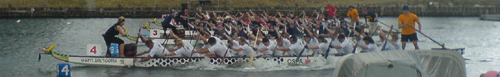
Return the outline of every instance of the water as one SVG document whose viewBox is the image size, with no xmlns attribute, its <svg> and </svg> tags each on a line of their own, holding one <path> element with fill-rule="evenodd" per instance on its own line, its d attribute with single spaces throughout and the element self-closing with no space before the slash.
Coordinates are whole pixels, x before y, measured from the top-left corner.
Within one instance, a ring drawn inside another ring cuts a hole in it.
<svg viewBox="0 0 500 77">
<path fill-rule="evenodd" d="M 2 60 L 0 69 L 0 76 L 11 77 L 29 77 L 33 76 L 52 77 L 57 75 L 56 64 L 63 62 L 46 55 L 42 56 L 41 62 L 37 62 L 38 47 L 45 46 L 52 44 L 57 44 L 57 47 L 53 50 L 58 52 L 76 55 L 86 55 L 85 50 L 87 44 L 100 44 L 104 46 L 104 41 L 101 35 L 107 29 L 117 20 L 113 18 L 72 19 L 54 18 L 49 19 L 23 19 L 18 23 L 16 23 L 18 19 L 0 19 L 0 40 L 2 41 L 0 45 L 0 60 Z M 500 48 L 500 37 L 498 32 L 500 24 L 498 21 L 482 21 L 475 17 L 421 17 L 422 27 L 424 33 L 441 43 L 445 43 L 447 48 L 466 48 L 464 56 L 470 60 L 466 60 L 467 76 L 472 77 L 476 77 L 489 70 L 500 70 L 500 59 L 497 55 Z M 334 71 L 333 67 L 329 67 L 332 62 L 319 62 L 304 66 L 293 66 L 268 63 L 260 60 L 256 60 L 255 68 L 245 67 L 229 67 L 216 65 L 202 64 L 194 64 L 186 67 L 164 68 L 149 68 L 107 67 L 83 66 L 76 64 L 72 64 L 72 76 L 77 77 L 135 77 L 142 76 L 151 77 L 194 76 L 227 77 L 242 76 L 246 77 L 269 76 L 292 76 L 305 77 L 309 76 L 320 77 L 330 77 Z M 130 30 L 131 35 L 136 35 L 138 29 L 140 24 L 146 23 L 149 19 L 136 19 L 128 18 L 126 22 L 125 28 Z M 421 49 L 427 49 L 439 47 L 430 40 L 420 35 L 419 36 Z M 378 20 L 388 24 L 394 24 L 398 21 L 396 17 L 383 17 Z M 407 49 L 413 50 L 412 44 L 407 44 Z M 125 40 L 126 43 L 131 43 L 136 41 Z M 146 50 L 146 47 L 141 47 L 137 50 Z M 141 33 L 149 33 L 144 30 Z M 157 25 L 152 27 L 160 28 Z M 387 29 L 387 27 L 381 27 Z"/>
</svg>

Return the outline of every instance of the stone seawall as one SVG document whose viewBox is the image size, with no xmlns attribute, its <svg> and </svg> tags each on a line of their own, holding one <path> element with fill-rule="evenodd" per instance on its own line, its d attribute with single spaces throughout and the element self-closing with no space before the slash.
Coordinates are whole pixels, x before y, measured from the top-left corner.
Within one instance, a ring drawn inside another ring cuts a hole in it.
<svg viewBox="0 0 500 77">
<path fill-rule="evenodd" d="M 180 10 L 180 7 L 132 7 L 110 8 L 96 8 L 88 9 L 90 8 L 72 7 L 28 7 L 26 8 L 0 8 L 0 17 L 3 18 L 102 18 L 123 16 L 131 18 L 146 18 L 159 17 L 163 14 L 169 13 L 171 9 L 175 9 Z M 420 16 L 479 16 L 482 14 L 491 14 L 500 13 L 500 7 L 412 7 L 410 11 Z M 302 11 L 306 11 L 307 15 L 312 16 L 313 11 L 323 11 L 325 7 L 206 7 L 202 8 L 200 7 L 197 9 L 202 9 L 203 11 L 220 13 L 221 14 L 226 11 L 234 15 L 239 12 L 246 12 L 250 10 L 254 11 L 256 13 L 262 13 L 262 11 L 266 11 L 270 15 L 274 15 L 278 12 L 285 14 L 295 13 L 293 14 L 297 15 Z M 364 8 L 377 13 L 381 16 L 396 16 L 401 15 L 402 11 L 401 7 L 358 7 L 358 11 Z M 337 14 L 340 15 L 345 16 L 347 12 L 347 7 L 337 7 L 338 9 Z M 194 16 L 194 13 L 198 11 L 193 8 L 190 12 L 190 16 Z"/>
</svg>

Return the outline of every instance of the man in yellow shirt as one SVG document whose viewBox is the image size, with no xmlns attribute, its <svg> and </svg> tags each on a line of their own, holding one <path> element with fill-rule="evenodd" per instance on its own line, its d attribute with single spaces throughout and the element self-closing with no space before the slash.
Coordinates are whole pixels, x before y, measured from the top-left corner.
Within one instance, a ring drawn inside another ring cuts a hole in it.
<svg viewBox="0 0 500 77">
<path fill-rule="evenodd" d="M 418 25 L 418 29 L 420 32 L 421 28 L 421 25 L 419 19 L 416 14 L 410 12 L 409 10 L 409 6 L 405 6 L 404 5 L 403 10 L 404 13 L 399 16 L 398 20 L 399 24 L 399 28 L 402 28 L 401 39 L 402 45 L 402 49 L 404 50 L 406 46 L 406 42 L 411 41 L 412 41 L 416 51 L 417 50 L 419 49 L 417 42 L 418 40 L 415 27 L 415 23 L 416 21 Z"/>
<path fill-rule="evenodd" d="M 358 12 L 355 8 L 354 6 L 349 6 L 349 10 L 347 14 L 348 17 L 351 18 L 351 23 L 350 24 L 355 26 L 358 25 L 359 25 L 359 16 Z M 356 23 L 356 25 L 353 24 Z"/>
</svg>

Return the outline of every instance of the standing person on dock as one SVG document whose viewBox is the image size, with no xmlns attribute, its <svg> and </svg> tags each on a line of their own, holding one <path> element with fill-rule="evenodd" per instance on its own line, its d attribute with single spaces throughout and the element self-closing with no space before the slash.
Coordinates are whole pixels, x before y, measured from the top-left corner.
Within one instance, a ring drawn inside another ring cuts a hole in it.
<svg viewBox="0 0 500 77">
<path fill-rule="evenodd" d="M 175 19 L 174 21 L 174 17 L 176 17 L 178 12 L 177 12 L 173 10 L 170 12 L 173 13 L 165 17 L 164 22 L 163 20 L 162 25 L 164 32 L 165 34 L 167 30 L 167 28 L 170 28 L 173 32 L 173 33 L 177 35 L 178 33 L 178 32 L 175 26 L 173 25 L 176 24 Z"/>
<path fill-rule="evenodd" d="M 409 10 L 409 6 L 404 6 L 403 9 L 403 14 L 400 15 L 398 19 L 399 24 L 399 28 L 402 28 L 401 39 L 402 45 L 402 49 L 404 50 L 406 46 L 406 42 L 411 41 L 412 41 L 415 48 L 417 50 L 419 49 L 418 42 L 417 44 L 418 39 L 415 27 L 415 22 L 417 22 L 418 26 L 418 30 L 421 31 L 421 25 L 418 16 L 415 14 L 410 12 Z"/>
<path fill-rule="evenodd" d="M 337 8 L 330 3 L 328 3 L 328 5 L 326 7 L 325 11 L 326 11 L 328 15 L 327 14 L 328 21 L 329 19 L 333 19 L 337 18 L 335 17 L 337 9 Z"/>
<path fill-rule="evenodd" d="M 368 23 L 369 23 L 369 35 L 373 35 L 372 34 L 376 33 L 375 30 L 377 28 L 378 24 L 378 14 L 374 12 L 370 11 L 369 12 L 366 8 L 362 10 L 363 17 L 365 18 L 365 22 Z"/>
<path fill-rule="evenodd" d="M 125 18 L 122 16 L 120 16 L 116 24 L 115 24 L 111 27 L 103 34 L 102 35 L 106 43 L 107 49 L 106 56 L 111 56 L 111 51 L 110 53 L 109 48 L 112 42 L 113 43 L 117 43 L 119 46 L 119 51 L 122 52 L 123 52 L 124 45 L 124 41 L 121 39 L 117 37 L 116 36 L 116 35 L 120 35 L 124 36 L 126 35 L 125 31 L 126 32 L 124 28 L 123 27 L 125 23 Z M 120 56 L 120 57 L 124 57 L 121 53 Z"/>
<path fill-rule="evenodd" d="M 351 20 L 350 24 L 354 26 L 360 25 L 359 24 L 359 15 L 357 9 L 353 6 L 349 6 L 349 8 L 348 6 L 349 10 L 347 14 L 347 15 Z"/>
</svg>

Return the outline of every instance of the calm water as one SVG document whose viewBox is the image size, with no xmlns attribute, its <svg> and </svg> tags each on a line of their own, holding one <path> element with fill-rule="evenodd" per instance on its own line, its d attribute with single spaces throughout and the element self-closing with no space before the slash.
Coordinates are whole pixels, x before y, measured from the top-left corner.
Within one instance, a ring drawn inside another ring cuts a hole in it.
<svg viewBox="0 0 500 77">
<path fill-rule="evenodd" d="M 0 64 L 3 65 L 0 69 L 0 76 L 11 77 L 30 77 L 34 76 L 49 77 L 57 76 L 56 63 L 65 63 L 55 59 L 47 55 L 42 56 L 41 62 L 37 62 L 38 47 L 45 46 L 52 44 L 57 44 L 55 51 L 75 55 L 86 55 L 84 51 L 87 44 L 100 44 L 104 46 L 104 41 L 101 34 L 114 23 L 117 19 L 107 18 L 75 19 L 69 19 L 53 18 L 51 19 L 21 19 L 20 23 L 15 22 L 19 19 L 0 19 L 0 39 L 2 44 L 0 44 Z M 496 55 L 500 53 L 500 37 L 499 30 L 500 22 L 496 21 L 482 21 L 475 17 L 421 17 L 422 27 L 424 33 L 441 43 L 445 43 L 447 48 L 466 48 L 464 56 L 470 59 L 466 61 L 467 65 L 467 76 L 472 77 L 476 77 L 489 70 L 500 70 L 500 58 Z M 305 77 L 309 76 L 320 77 L 330 77 L 334 69 L 325 65 L 293 66 L 270 64 L 265 65 L 265 61 L 260 63 L 267 66 L 257 66 L 255 71 L 236 67 L 228 67 L 202 64 L 185 67 L 169 68 L 139 68 L 117 67 L 103 67 L 83 66 L 76 64 L 72 64 L 72 76 L 77 77 L 94 77 L 98 76 L 111 77 L 135 77 L 142 76 L 153 77 L 192 76 L 218 76 L 227 77 L 242 76 L 246 77 L 267 76 L 292 76 Z M 128 18 L 126 23 L 125 28 L 130 29 L 130 33 L 137 34 L 138 25 L 145 23 L 150 19 L 136 19 Z M 419 35 L 421 49 L 428 49 L 439 46 L 421 35 Z M 398 21 L 396 17 L 386 17 L 379 19 L 388 24 L 394 24 Z M 407 49 L 413 49 L 412 45 L 408 44 Z M 138 50 L 146 50 L 146 47 L 142 47 Z M 134 41 L 127 40 L 124 42 L 129 43 Z M 149 33 L 144 30 L 141 33 Z M 383 29 L 389 29 L 384 26 Z M 153 27 L 159 28 L 157 25 Z"/>
</svg>

